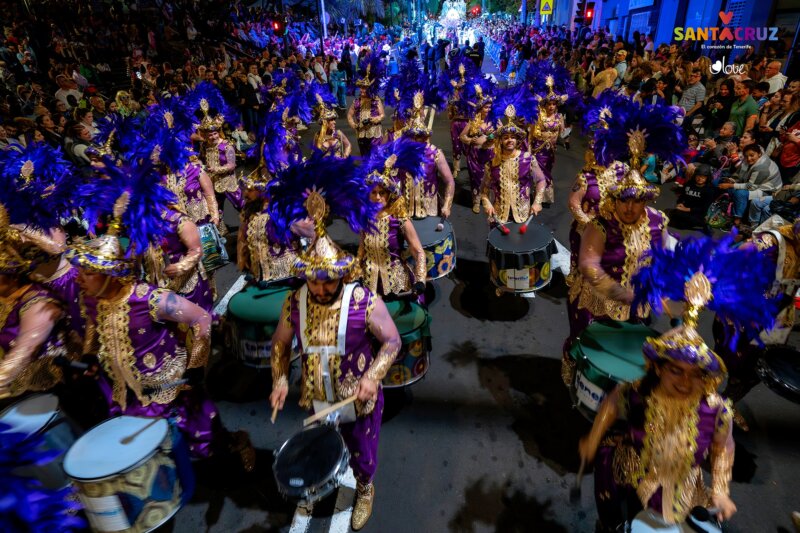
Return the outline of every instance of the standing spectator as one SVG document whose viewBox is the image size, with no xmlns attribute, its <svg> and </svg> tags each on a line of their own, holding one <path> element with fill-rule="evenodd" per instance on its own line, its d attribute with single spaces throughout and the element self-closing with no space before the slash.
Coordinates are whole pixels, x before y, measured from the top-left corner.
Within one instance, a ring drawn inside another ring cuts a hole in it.
<svg viewBox="0 0 800 533">
<path fill-rule="evenodd" d="M 741 136 L 744 131 L 754 129 L 759 111 L 757 103 L 750 94 L 755 84 L 752 80 L 745 80 L 735 84 L 735 91 L 737 99 L 732 103 L 729 119 L 736 124 L 735 136 Z"/>
<path fill-rule="evenodd" d="M 752 98 L 756 101 L 759 111 L 761 110 L 763 105 L 766 104 L 769 99 L 770 98 L 766 95 L 774 93 L 770 89 L 769 83 L 763 81 L 755 84 L 755 85 L 752 91 Z"/>
<path fill-rule="evenodd" d="M 317 81 L 323 85 L 327 85 L 328 81 L 328 77 L 323 64 L 323 59 L 322 55 L 317 55 L 314 60 L 313 69 L 314 75 Z"/>
<path fill-rule="evenodd" d="M 615 81 L 618 76 L 618 72 L 614 66 L 613 60 L 610 58 L 606 58 L 603 71 L 597 74 L 595 69 L 590 66 L 590 81 L 593 87 L 592 97 L 597 97 L 602 91 L 613 87 Z"/>
<path fill-rule="evenodd" d="M 783 88 L 787 80 L 786 76 L 780 72 L 782 65 L 780 61 L 774 60 L 776 61 L 770 61 L 766 66 L 764 77 L 761 81 L 767 82 L 769 86 L 768 94 L 771 94 Z"/>
<path fill-rule="evenodd" d="M 621 49 L 616 52 L 614 61 L 615 61 L 614 67 L 617 72 L 617 76 L 614 81 L 613 86 L 618 87 L 620 86 L 627 70 L 628 66 L 626 61 L 627 53 L 624 49 Z"/>
<path fill-rule="evenodd" d="M 676 91 L 682 92 L 678 105 L 685 110 L 685 114 L 684 125 L 691 125 L 692 116 L 702 107 L 706 94 L 706 90 L 700 81 L 702 74 L 698 69 L 693 69 L 690 73 L 685 88 L 676 87 Z"/>
</svg>

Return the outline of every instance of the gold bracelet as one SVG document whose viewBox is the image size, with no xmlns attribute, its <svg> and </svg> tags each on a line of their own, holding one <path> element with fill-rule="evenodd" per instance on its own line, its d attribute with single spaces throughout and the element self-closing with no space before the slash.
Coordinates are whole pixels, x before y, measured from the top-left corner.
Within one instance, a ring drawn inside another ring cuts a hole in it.
<svg viewBox="0 0 800 533">
<path fill-rule="evenodd" d="M 272 345 L 271 354 L 271 364 L 273 383 L 273 390 L 282 385 L 288 385 L 288 366 L 286 363 L 285 353 L 286 349 L 285 343 L 277 339 Z"/>
<path fill-rule="evenodd" d="M 210 333 L 203 335 L 201 331 L 202 326 L 199 322 L 191 326 L 192 335 L 191 342 L 192 345 L 189 354 L 189 359 L 187 369 L 198 368 L 204 368 L 208 362 L 210 350 Z"/>
<path fill-rule="evenodd" d="M 720 495 L 729 496 L 730 492 L 729 485 L 732 478 L 732 470 L 734 459 L 734 451 L 730 450 L 724 446 L 712 446 L 711 466 L 712 474 L 712 484 L 711 489 L 712 495 Z"/>
<path fill-rule="evenodd" d="M 365 374 L 368 379 L 380 382 L 385 376 L 391 366 L 394 362 L 400 349 L 400 346 L 392 346 L 387 343 L 384 343 L 376 357 Z"/>
</svg>

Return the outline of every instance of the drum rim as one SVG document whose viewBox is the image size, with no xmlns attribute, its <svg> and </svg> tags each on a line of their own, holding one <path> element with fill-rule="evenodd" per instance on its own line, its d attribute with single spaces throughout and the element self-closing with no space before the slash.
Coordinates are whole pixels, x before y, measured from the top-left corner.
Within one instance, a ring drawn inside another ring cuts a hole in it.
<svg viewBox="0 0 800 533">
<path fill-rule="evenodd" d="M 347 445 L 339 430 L 327 424 L 317 424 L 304 428 L 299 432 L 293 434 L 283 443 L 275 454 L 272 467 L 273 471 L 273 476 L 280 491 L 288 495 L 285 484 L 280 481 L 275 469 L 279 458 L 282 453 L 291 440 L 304 432 L 320 427 L 326 427 L 334 431 L 338 438 L 341 444 L 341 451 L 330 472 L 324 477 L 325 481 L 302 487 L 302 492 L 305 494 L 313 493 L 334 479 L 348 455 Z M 304 495 L 302 499 L 307 499 Z"/>
<path fill-rule="evenodd" d="M 425 354 L 415 359 L 418 359 L 424 357 L 428 363 L 424 372 L 415 377 L 410 381 L 406 382 L 402 384 L 397 384 L 387 385 L 381 380 L 381 386 L 386 389 L 397 389 L 415 384 L 419 381 L 424 378 L 430 369 L 430 354 L 426 349 Z"/>
<path fill-rule="evenodd" d="M 36 435 L 44 434 L 46 429 L 52 425 L 58 418 L 58 417 L 63 415 L 58 397 L 53 394 L 44 392 L 29 395 L 9 405 L 0 412 L 0 420 L 14 407 L 23 402 L 36 398 L 49 396 L 56 399 L 56 407 L 53 411 L 47 422 L 32 433 L 27 434 L 26 439 Z M 8 432 L 0 432 L 0 436 L 4 433 L 19 433 L 19 431 L 14 431 L 13 426 Z"/>
<path fill-rule="evenodd" d="M 160 417 L 137 417 L 129 415 L 119 415 L 105 420 L 97 424 L 85 432 L 84 434 L 77 438 L 64 455 L 62 466 L 65 474 L 71 479 L 81 482 L 100 482 L 118 477 L 131 471 L 139 467 L 151 459 L 158 452 L 162 450 L 162 444 L 170 434 L 170 425 L 168 419 Z M 119 470 L 114 473 L 102 477 L 92 478 L 88 478 L 76 476 L 69 473 L 66 466 L 68 457 L 74 446 L 82 439 L 97 427 L 116 419 L 124 417 L 151 420 L 156 419 L 165 421 L 167 423 L 166 430 L 164 437 L 160 440 L 158 445 L 143 458 L 131 466 L 124 469 Z"/>
<path fill-rule="evenodd" d="M 763 355 L 757 362 L 756 367 L 756 372 L 761 382 L 775 393 L 787 400 L 796 403 L 800 403 L 800 389 L 799 389 L 779 380 L 770 366 L 768 366 Z"/>
<path fill-rule="evenodd" d="M 548 231 L 551 239 L 541 247 L 522 250 L 513 253 L 529 253 L 544 249 L 556 240 L 553 230 L 544 225 L 535 221 L 531 221 L 530 225 L 536 225 L 540 226 Z M 486 239 L 487 245 L 492 248 L 499 251 L 504 251 L 491 243 L 490 237 L 494 234 L 503 234 L 498 227 L 494 227 L 488 232 Z M 503 225 L 507 226 L 512 232 L 514 228 L 518 228 L 522 226 L 522 223 L 518 223 L 510 221 Z"/>
<path fill-rule="evenodd" d="M 444 229 L 440 232 L 435 233 L 441 233 L 442 238 L 435 241 L 431 241 L 426 243 L 420 242 L 423 248 L 424 249 L 428 247 L 434 246 L 443 242 L 449 238 L 452 238 L 455 247 L 456 238 L 452 224 L 446 219 L 442 222 L 440 218 L 436 223 L 444 223 Z M 412 225 L 416 222 L 437 218 L 438 217 L 424 217 L 426 218 L 411 219 Z M 448 225 L 449 227 L 449 231 L 447 231 Z"/>
</svg>

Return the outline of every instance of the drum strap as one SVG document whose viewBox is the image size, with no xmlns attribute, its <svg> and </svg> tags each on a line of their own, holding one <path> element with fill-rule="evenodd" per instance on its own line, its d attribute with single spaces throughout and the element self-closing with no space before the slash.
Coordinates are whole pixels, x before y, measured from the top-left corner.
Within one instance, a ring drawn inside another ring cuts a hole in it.
<svg viewBox="0 0 800 533">
<path fill-rule="evenodd" d="M 303 349 L 307 353 L 317 353 L 320 357 L 321 372 L 323 377 L 326 399 L 330 402 L 336 401 L 330 370 L 330 355 L 341 355 L 345 354 L 345 345 L 350 302 L 356 283 L 345 284 L 343 291 L 337 334 L 337 346 L 310 346 L 306 334 L 307 306 L 308 288 L 305 284 L 299 291 L 299 315 L 301 327 L 299 332 Z"/>
</svg>

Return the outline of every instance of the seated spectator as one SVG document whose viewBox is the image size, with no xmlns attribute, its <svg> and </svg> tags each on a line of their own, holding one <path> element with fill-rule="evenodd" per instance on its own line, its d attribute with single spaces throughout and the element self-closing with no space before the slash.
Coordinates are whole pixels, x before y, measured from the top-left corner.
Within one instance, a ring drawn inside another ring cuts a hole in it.
<svg viewBox="0 0 800 533">
<path fill-rule="evenodd" d="M 791 183 L 800 169 L 800 112 L 796 112 L 789 117 L 784 124 L 784 128 L 779 130 L 780 132 L 779 140 L 781 144 L 777 154 L 773 153 L 772 157 L 776 159 L 784 185 L 785 184 Z"/>
<path fill-rule="evenodd" d="M 23 148 L 22 143 L 12 137 L 9 137 L 6 128 L 0 124 L 0 151 L 13 150 L 21 152 Z"/>
<path fill-rule="evenodd" d="M 734 122 L 736 126 L 735 135 L 740 136 L 744 131 L 753 129 L 755 126 L 759 109 L 757 104 L 751 95 L 753 89 L 756 83 L 751 80 L 744 80 L 735 85 L 736 100 L 732 103 L 730 114 L 730 121 Z"/>
<path fill-rule="evenodd" d="M 733 199 L 733 207 L 734 225 L 739 226 L 747 208 L 749 201 L 771 195 L 782 187 L 781 176 L 777 164 L 764 154 L 760 146 L 754 143 L 744 148 L 744 161 L 736 173 L 719 184 L 719 189 L 729 191 Z"/>
<path fill-rule="evenodd" d="M 683 87 L 677 86 L 675 90 L 680 92 L 681 96 L 678 105 L 685 110 L 685 124 L 691 125 L 691 120 L 696 112 L 702 107 L 706 94 L 706 90 L 701 81 L 702 74 L 698 69 L 694 69 L 689 72 L 688 80 Z"/>
<path fill-rule="evenodd" d="M 700 112 L 704 117 L 703 126 L 706 131 L 715 131 L 721 128 L 724 123 L 728 121 L 731 107 L 735 99 L 734 90 L 734 82 L 730 79 L 725 79 L 720 84 L 716 93 L 708 99 Z"/>
<path fill-rule="evenodd" d="M 770 61 L 766 66 L 763 79 L 760 81 L 768 83 L 769 87 L 766 93 L 771 94 L 783 88 L 787 80 L 786 76 L 780 72 L 782 65 L 780 61 Z"/>
<path fill-rule="evenodd" d="M 677 201 L 676 207 L 668 212 L 671 227 L 689 230 L 698 228 L 708 232 L 705 221 L 706 213 L 714 198 L 715 192 L 711 182 L 712 169 L 707 165 L 699 165 L 696 170 L 692 179 L 685 184 L 683 191 Z"/>
<path fill-rule="evenodd" d="M 657 184 L 661 182 L 658 174 L 656 171 L 656 165 L 657 163 L 655 154 L 651 153 L 644 154 L 644 155 L 640 169 L 640 173 L 648 182 Z"/>
<path fill-rule="evenodd" d="M 770 86 L 768 82 L 762 82 L 757 83 L 754 87 L 752 93 L 752 97 L 756 102 L 760 111 L 765 103 L 767 103 L 769 99 L 768 94 L 771 94 L 770 90 Z"/>
</svg>

